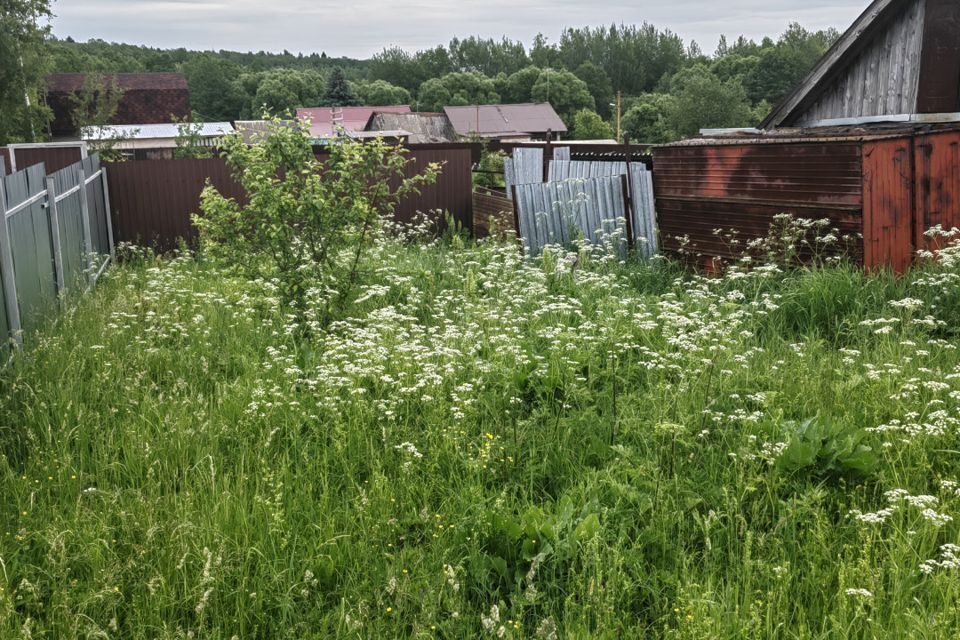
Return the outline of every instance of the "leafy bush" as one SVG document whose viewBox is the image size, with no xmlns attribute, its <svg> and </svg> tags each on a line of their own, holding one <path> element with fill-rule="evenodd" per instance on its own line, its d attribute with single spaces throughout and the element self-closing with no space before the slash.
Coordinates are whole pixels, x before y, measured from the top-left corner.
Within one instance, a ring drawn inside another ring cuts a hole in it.
<svg viewBox="0 0 960 640">
<path fill-rule="evenodd" d="M 282 302 L 302 316 L 309 296 L 323 300 L 321 323 L 328 322 L 334 306 L 343 302 L 356 282 L 363 253 L 403 197 L 436 180 L 441 167 L 433 163 L 413 177 L 405 177 L 405 169 L 411 161 L 402 148 L 388 145 L 379 139 L 364 144 L 343 138 L 327 148 L 329 159 L 322 163 L 316 158 L 305 126 L 299 123 L 292 126 L 274 121 L 267 136 L 257 144 L 247 145 L 239 135 L 229 136 L 222 145 L 234 177 L 246 191 L 248 203 L 241 203 L 226 197 L 209 183 L 201 195 L 201 214 L 193 219 L 200 232 L 204 254 L 237 269 L 250 278 L 276 279 Z"/>
<path fill-rule="evenodd" d="M 809 470 L 816 475 L 841 474 L 866 474 L 873 470 L 878 462 L 878 458 L 872 447 L 863 443 L 867 435 L 863 430 L 851 428 L 838 422 L 824 420 L 817 417 L 807 419 L 800 423 L 790 422 L 786 423 L 789 438 L 786 448 L 777 460 L 777 464 L 780 469 L 790 472 Z"/>
</svg>

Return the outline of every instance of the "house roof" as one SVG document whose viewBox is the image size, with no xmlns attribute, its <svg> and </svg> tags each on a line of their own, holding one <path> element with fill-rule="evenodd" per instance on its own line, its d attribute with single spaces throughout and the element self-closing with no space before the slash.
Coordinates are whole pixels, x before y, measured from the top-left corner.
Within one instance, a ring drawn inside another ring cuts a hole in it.
<svg viewBox="0 0 960 640">
<path fill-rule="evenodd" d="M 140 124 L 138 125 L 118 125 L 98 127 L 85 127 L 82 132 L 81 140 L 106 140 L 118 138 L 134 140 L 177 138 L 179 134 L 178 124 Z M 229 122 L 220 122 L 218 123 L 200 123 L 200 128 L 196 133 L 201 137 L 217 137 L 231 133 L 235 130 Z"/>
<path fill-rule="evenodd" d="M 234 122 L 234 129 L 241 134 L 245 143 L 249 144 L 261 141 L 267 137 L 274 125 L 274 121 L 264 120 L 253 120 L 241 121 L 239 120 Z M 279 124 L 284 127 L 291 128 L 297 123 L 293 120 L 282 120 Z"/>
<path fill-rule="evenodd" d="M 408 113 L 412 111 L 409 105 L 391 105 L 389 106 L 373 106 L 347 107 L 337 108 L 343 118 L 337 124 L 348 132 L 363 131 L 373 112 L 400 113 Z M 310 121 L 310 135 L 315 138 L 329 138 L 335 134 L 333 118 L 334 112 L 334 107 L 318 107 L 314 108 L 303 108 L 297 109 L 297 118 Z"/>
<path fill-rule="evenodd" d="M 557 133 L 565 133 L 567 128 L 549 103 L 526 103 L 526 104 L 480 105 L 445 107 L 444 111 L 457 133 L 463 136 L 478 134 L 483 137 L 513 137 L 525 134 L 544 134 L 550 131 Z"/>
<path fill-rule="evenodd" d="M 852 25 L 834 44 L 814 67 L 801 83 L 777 105 L 760 126 L 765 129 L 778 126 L 817 97 L 821 92 L 836 76 L 844 68 L 857 56 L 868 42 L 869 38 L 883 27 L 913 0 L 874 0 Z"/>
<path fill-rule="evenodd" d="M 188 90 L 186 78 L 181 73 L 121 73 L 103 75 L 104 80 L 109 83 L 115 83 L 122 91 L 155 90 Z M 73 93 L 82 89 L 88 74 L 78 73 L 61 73 L 48 76 L 46 82 L 48 92 L 55 93 Z"/>
<path fill-rule="evenodd" d="M 446 115 L 442 113 L 387 113 L 375 111 L 368 121 L 365 128 L 366 132 L 379 132 L 385 136 L 389 132 L 399 133 L 403 132 L 410 143 L 434 143 L 451 142 L 456 140 L 457 134 Z"/>
</svg>

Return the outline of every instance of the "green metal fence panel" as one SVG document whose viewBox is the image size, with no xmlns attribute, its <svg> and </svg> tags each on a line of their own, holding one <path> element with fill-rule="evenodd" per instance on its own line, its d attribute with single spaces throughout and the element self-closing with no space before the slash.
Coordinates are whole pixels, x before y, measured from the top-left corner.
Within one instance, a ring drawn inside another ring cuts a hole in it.
<svg viewBox="0 0 960 640">
<path fill-rule="evenodd" d="M 33 330 L 56 305 L 57 296 L 50 225 L 43 199 L 34 201 L 27 206 L 8 214 L 7 223 L 11 246 L 22 326 L 25 331 Z M 28 202 L 35 197 L 46 192 L 44 181 L 45 173 L 43 165 L 35 165 L 6 179 L 7 212 L 11 211 L 20 203 Z"/>
</svg>

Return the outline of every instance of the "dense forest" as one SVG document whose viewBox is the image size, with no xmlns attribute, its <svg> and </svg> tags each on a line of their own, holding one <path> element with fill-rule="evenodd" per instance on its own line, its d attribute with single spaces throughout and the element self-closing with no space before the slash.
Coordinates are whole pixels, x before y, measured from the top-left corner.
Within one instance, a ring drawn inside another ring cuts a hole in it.
<svg viewBox="0 0 960 640">
<path fill-rule="evenodd" d="M 259 118 L 264 111 L 281 114 L 301 106 L 410 104 L 418 111 L 435 111 L 447 106 L 481 103 L 549 101 L 579 139 L 610 138 L 615 135 L 614 96 L 622 94 L 622 128 L 633 140 L 654 143 L 692 135 L 704 127 L 734 127 L 755 125 L 800 80 L 839 35 L 834 29 L 812 32 L 794 23 L 782 35 L 757 42 L 741 37 L 732 42 L 723 37 L 714 54 L 705 54 L 695 42 L 688 44 L 672 32 L 646 24 L 565 29 L 556 43 L 539 33 L 529 45 L 507 39 L 455 38 L 447 44 L 411 53 L 398 47 L 387 48 L 368 60 L 329 57 L 325 54 L 170 50 L 92 40 L 88 42 L 55 39 L 43 28 L 12 35 L 23 42 L 4 43 L 0 35 L 0 49 L 31 50 L 29 71 L 10 69 L 9 74 L 21 73 L 24 81 L 1 88 L 0 105 L 22 111 L 24 87 L 35 84 L 34 115 L 0 127 L 0 141 L 33 138 L 43 117 L 41 77 L 50 72 L 96 72 L 181 71 L 187 78 L 196 119 L 214 121 Z M 45 0 L 12 0 L 41 16 L 46 9 Z M 1 64 L 14 66 L 5 55 Z"/>
</svg>

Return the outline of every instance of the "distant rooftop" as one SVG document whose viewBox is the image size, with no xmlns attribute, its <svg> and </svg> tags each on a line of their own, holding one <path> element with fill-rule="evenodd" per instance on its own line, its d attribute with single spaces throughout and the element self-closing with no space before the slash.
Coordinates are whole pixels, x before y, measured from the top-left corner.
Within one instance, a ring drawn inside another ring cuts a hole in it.
<svg viewBox="0 0 960 640">
<path fill-rule="evenodd" d="M 315 138 L 329 138 L 334 135 L 336 127 L 341 127 L 349 133 L 363 131 L 374 112 L 393 113 L 411 113 L 410 105 L 391 105 L 381 106 L 342 107 L 337 109 L 339 120 L 334 124 L 334 107 L 297 108 L 297 117 L 310 122 L 310 135 Z"/>
<path fill-rule="evenodd" d="M 141 124 L 139 125 L 118 125 L 98 127 L 84 127 L 81 136 L 83 140 L 106 140 L 119 138 L 133 140 L 147 140 L 176 138 L 179 134 L 178 124 Z M 229 122 L 219 122 L 217 123 L 200 123 L 199 128 L 196 132 L 200 137 L 218 137 L 231 133 L 235 130 Z M 190 126 L 195 127 L 196 123 Z"/>
<path fill-rule="evenodd" d="M 384 113 L 376 110 L 371 116 L 366 126 L 366 131 L 374 133 L 378 132 L 385 137 L 392 137 L 387 134 L 394 131 L 394 137 L 406 137 L 409 142 L 414 144 L 451 142 L 457 140 L 457 133 L 453 128 L 448 117 L 442 113 Z"/>
<path fill-rule="evenodd" d="M 567 133 L 567 128 L 549 103 L 527 103 L 523 104 L 480 105 L 445 107 L 444 111 L 457 133 L 462 136 L 477 134 L 483 137 L 517 137 L 523 135 L 543 135 L 550 131 L 557 133 Z"/>
<path fill-rule="evenodd" d="M 119 74 L 103 74 L 102 78 L 109 84 L 115 83 L 122 91 L 153 90 L 184 90 L 188 89 L 185 77 L 179 73 L 121 73 Z M 81 90 L 89 74 L 79 73 L 60 73 L 47 76 L 46 83 L 48 92 L 74 93 Z"/>
</svg>

